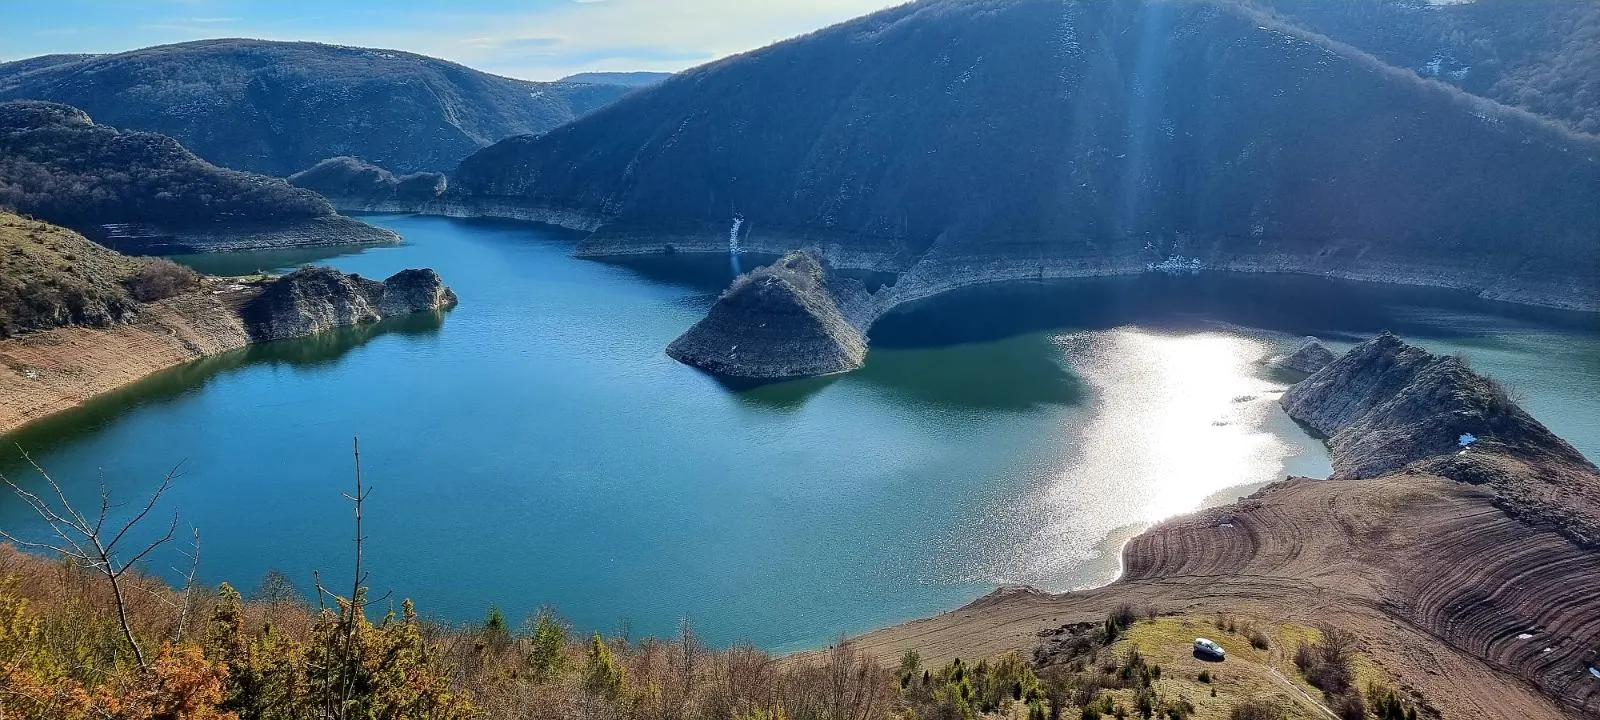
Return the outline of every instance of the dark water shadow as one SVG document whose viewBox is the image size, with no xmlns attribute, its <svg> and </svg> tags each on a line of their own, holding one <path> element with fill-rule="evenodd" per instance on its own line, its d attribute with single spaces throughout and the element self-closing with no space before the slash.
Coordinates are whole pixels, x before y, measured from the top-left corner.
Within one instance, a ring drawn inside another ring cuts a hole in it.
<svg viewBox="0 0 1600 720">
<path fill-rule="evenodd" d="M 142 408 L 172 403 L 199 392 L 216 378 L 256 365 L 285 365 L 298 368 L 313 368 L 333 365 L 350 352 L 384 335 L 420 338 L 436 334 L 443 326 L 444 312 L 414 314 L 365 325 L 337 329 L 306 338 L 259 344 L 197 360 L 154 373 L 126 386 L 90 399 L 78 407 L 41 419 L 0 437 L 0 471 L 19 460 L 15 449 L 19 446 L 32 453 L 45 454 L 59 446 L 112 425 L 120 418 Z"/>
<path fill-rule="evenodd" d="M 662 255 L 602 257 L 585 259 L 602 265 L 623 269 L 640 278 L 652 283 L 686 288 L 702 294 L 707 294 L 714 300 L 739 275 L 729 256 L 721 254 L 693 253 Z M 737 270 L 745 272 L 777 260 L 779 256 L 753 253 L 740 253 Z"/>
<path fill-rule="evenodd" d="M 717 383 L 727 390 L 744 406 L 763 410 L 781 412 L 792 412 L 803 408 L 805 404 L 829 387 L 840 381 L 845 375 L 835 375 L 779 381 L 765 381 L 716 377 Z"/>
<path fill-rule="evenodd" d="M 370 342 L 380 336 L 391 334 L 402 337 L 424 337 L 434 335 L 443 327 L 446 311 L 415 313 L 374 323 L 337 328 L 308 337 L 258 344 L 246 348 L 246 364 L 276 364 L 302 368 L 311 368 L 333 365 L 349 352 Z"/>
<path fill-rule="evenodd" d="M 1293 335 L 1313 335 L 1330 340 L 1357 341 L 1386 330 L 1421 337 L 1492 337 L 1510 322 L 1568 330 L 1600 332 L 1600 316 L 1487 301 L 1465 291 L 1360 282 L 1308 276 L 1205 273 L 1186 276 L 1150 274 L 1134 277 L 1010 283 L 964 289 L 903 306 L 880 318 L 870 332 L 874 348 L 921 348 L 994 340 L 1045 330 L 1099 330 L 1134 324 L 1159 330 L 1201 330 L 1234 325 Z M 1457 311 L 1464 321 L 1441 325 L 1438 312 L 1417 312 L 1423 309 Z"/>
<path fill-rule="evenodd" d="M 341 257 L 356 255 L 372 248 L 365 246 L 355 246 L 345 245 L 286 249 L 171 255 L 166 258 L 187 266 L 201 273 L 222 276 L 236 276 L 278 272 Z"/>
<path fill-rule="evenodd" d="M 919 405 L 970 410 L 1022 412 L 1045 406 L 1074 406 L 1086 403 L 1091 393 L 1088 384 L 1061 361 L 1061 350 L 1047 335 L 1035 333 L 979 344 L 968 343 L 923 349 L 873 349 L 862 369 L 846 377 L 846 381 L 863 383 L 882 391 L 886 398 L 908 406 Z"/>
</svg>

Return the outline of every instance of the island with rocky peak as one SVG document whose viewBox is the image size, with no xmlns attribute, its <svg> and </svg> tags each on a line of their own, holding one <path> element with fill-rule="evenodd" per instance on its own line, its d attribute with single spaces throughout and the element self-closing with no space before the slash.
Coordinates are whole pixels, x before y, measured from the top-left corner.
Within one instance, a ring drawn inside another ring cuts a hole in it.
<svg viewBox="0 0 1600 720">
<path fill-rule="evenodd" d="M 731 378 L 768 380 L 833 374 L 861 368 L 866 354 L 865 330 L 871 319 L 871 298 L 861 282 L 832 273 L 815 250 L 791 252 L 776 262 L 737 278 L 716 302 L 707 315 L 666 348 L 669 356 L 717 375 Z"/>
</svg>

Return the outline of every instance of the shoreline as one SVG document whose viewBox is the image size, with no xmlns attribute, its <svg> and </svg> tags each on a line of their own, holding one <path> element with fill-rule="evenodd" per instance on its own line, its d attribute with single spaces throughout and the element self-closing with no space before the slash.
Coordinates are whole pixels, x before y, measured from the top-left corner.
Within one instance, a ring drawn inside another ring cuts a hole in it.
<svg viewBox="0 0 1600 720">
<path fill-rule="evenodd" d="M 198 291 L 143 306 L 135 320 L 105 328 L 62 327 L 0 340 L 0 436 L 8 435 L 33 423 L 81 407 L 90 400 L 134 384 L 154 374 L 201 359 L 246 347 L 250 340 L 234 307 L 254 296 L 256 290 L 210 279 Z"/>
<path fill-rule="evenodd" d="M 897 283 L 873 294 L 873 319 L 903 305 L 960 289 L 1013 282 L 1132 277 L 1152 272 L 1175 273 L 1219 272 L 1246 275 L 1290 275 L 1469 292 L 1483 300 L 1564 312 L 1600 313 L 1600 283 L 1578 286 L 1585 278 L 1577 276 L 1553 283 L 1543 279 L 1539 270 L 1505 266 L 1491 258 L 1475 264 L 1432 264 L 1401 258 L 1348 258 L 1349 248 L 1330 246 L 1316 253 L 1253 253 L 1239 247 L 1238 239 L 1221 238 L 1208 250 L 1197 247 L 1192 258 L 1181 253 L 1159 257 L 1129 242 L 1110 242 L 1104 256 L 1051 256 L 1029 251 L 1030 259 L 1019 260 L 946 250 L 936 245 L 910 263 L 891 251 L 847 248 L 823 236 L 781 235 L 747 237 L 739 242 L 742 253 L 781 256 L 793 250 L 814 246 L 833 269 L 897 274 Z M 499 219 L 591 233 L 574 251 L 575 258 L 596 259 L 676 255 L 727 255 L 728 237 L 665 231 L 651 235 L 648 245 L 633 242 L 637 234 L 602 238 L 593 235 L 604 226 L 604 217 L 579 211 L 526 207 L 507 200 L 474 203 L 451 200 L 370 203 L 330 200 L 341 213 L 409 214 L 464 219 Z"/>
</svg>

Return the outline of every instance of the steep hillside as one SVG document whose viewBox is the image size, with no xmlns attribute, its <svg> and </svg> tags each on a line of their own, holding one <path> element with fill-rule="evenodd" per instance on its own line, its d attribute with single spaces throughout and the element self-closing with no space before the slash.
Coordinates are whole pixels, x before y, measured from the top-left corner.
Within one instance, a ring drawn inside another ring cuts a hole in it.
<svg viewBox="0 0 1600 720">
<path fill-rule="evenodd" d="M 746 250 L 778 252 L 816 243 L 836 265 L 912 271 L 896 290 L 909 297 L 961 284 L 1000 279 L 1142 272 L 1151 266 L 1301 272 L 1468 288 L 1496 298 L 1600 310 L 1600 144 L 1524 112 L 1455 91 L 1234 3 L 925 0 L 688 72 L 542 137 L 510 139 L 468 157 L 452 178 L 454 202 L 493 214 L 547 217 L 596 232 L 579 250 L 592 255 L 673 251 L 725 252 L 734 215 L 743 216 Z"/>
<path fill-rule="evenodd" d="M 534 83 L 491 75 L 437 59 L 397 51 L 299 43 L 229 39 L 189 42 L 108 55 L 26 60 L 0 65 L 0 99 L 47 99 L 77 106 L 109 125 L 170 135 L 210 162 L 232 168 L 285 177 L 332 156 L 353 155 L 403 174 L 423 170 L 446 171 L 474 150 L 512 135 L 543 132 L 623 96 L 633 87 L 599 83 Z"/>
<path fill-rule="evenodd" d="M 138 303 L 163 299 L 191 289 L 199 282 L 194 273 L 166 261 L 122 256 L 63 228 L 0 211 L 0 338 L 67 325 L 104 327 L 126 319 L 136 312 Z"/>
<path fill-rule="evenodd" d="M 20 101 L 0 103 L 0 205 L 80 232 L 119 249 L 150 254 L 171 250 L 200 250 L 238 247 L 393 242 L 394 234 L 338 216 L 326 199 L 277 179 L 219 168 L 197 158 L 171 138 L 151 133 L 126 133 L 94 122 L 79 109 L 53 103 Z"/>
<path fill-rule="evenodd" d="M 1600 3 L 1565 0 L 1475 0 L 1471 2 L 1430 2 L 1426 0 L 1364 0 L 1360 2 L 1327 2 L 1323 0 L 1255 0 L 1298 23 L 1376 55 L 1387 62 L 1460 87 L 1470 92 L 1558 120 L 1585 133 L 1600 134 Z"/>
</svg>

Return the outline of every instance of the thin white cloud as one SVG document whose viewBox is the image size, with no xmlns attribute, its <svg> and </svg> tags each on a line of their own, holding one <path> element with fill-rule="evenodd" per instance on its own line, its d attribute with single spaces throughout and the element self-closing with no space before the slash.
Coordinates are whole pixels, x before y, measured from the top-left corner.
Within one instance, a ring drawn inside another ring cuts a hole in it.
<svg viewBox="0 0 1600 720">
<path fill-rule="evenodd" d="M 441 57 L 492 72 L 531 79 L 551 79 L 580 71 L 676 70 L 759 47 L 901 3 L 902 0 L 575 0 L 540 11 L 511 15 L 451 13 L 419 18 L 414 29 L 396 24 L 384 29 L 303 34 L 275 39 L 309 39 L 345 44 L 396 48 Z"/>
</svg>

